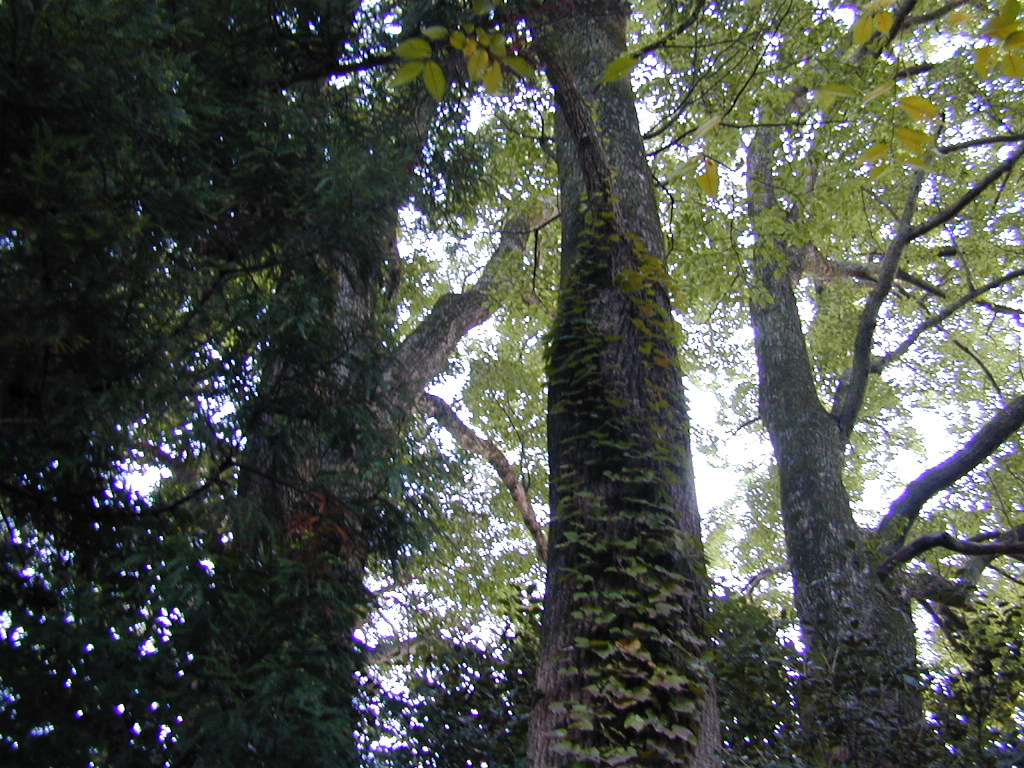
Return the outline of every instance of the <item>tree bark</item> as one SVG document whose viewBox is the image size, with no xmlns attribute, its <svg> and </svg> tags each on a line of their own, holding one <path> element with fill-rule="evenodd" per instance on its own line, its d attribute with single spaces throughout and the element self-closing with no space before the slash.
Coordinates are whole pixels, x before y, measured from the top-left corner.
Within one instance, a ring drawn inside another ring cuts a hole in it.
<svg viewBox="0 0 1024 768">
<path fill-rule="evenodd" d="M 541 697 L 532 715 L 529 744 L 529 763 L 536 768 L 567 765 L 710 766 L 717 762 L 718 724 L 704 628 L 707 585 L 693 481 L 686 410 L 664 270 L 664 245 L 629 81 L 601 84 L 606 65 L 624 52 L 628 4 L 606 1 L 567 3 L 533 13 L 529 19 L 543 64 L 554 87 L 558 110 L 557 139 L 563 214 L 562 277 L 558 312 L 550 348 L 548 432 L 552 521 L 538 676 Z"/>
<path fill-rule="evenodd" d="M 896 584 L 884 582 L 872 571 L 872 562 L 852 512 L 843 479 L 845 437 L 839 422 L 824 409 L 817 394 L 792 284 L 798 277 L 800 244 L 761 238 L 750 266 L 753 284 L 750 308 L 759 373 L 759 412 L 770 436 L 779 473 L 783 526 L 808 665 L 800 696 L 803 725 L 812 738 L 815 758 L 864 768 L 920 763 L 924 724 L 921 696 L 914 683 L 916 651 L 909 601 Z M 748 159 L 749 212 L 754 222 L 777 206 L 773 177 L 772 132 L 760 128 L 751 143 Z"/>
</svg>

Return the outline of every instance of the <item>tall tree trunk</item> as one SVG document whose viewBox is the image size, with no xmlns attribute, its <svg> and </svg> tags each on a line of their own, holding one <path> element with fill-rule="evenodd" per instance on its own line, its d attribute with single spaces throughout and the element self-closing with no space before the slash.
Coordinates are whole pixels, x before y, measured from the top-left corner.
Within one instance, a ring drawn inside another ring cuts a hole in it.
<svg viewBox="0 0 1024 768">
<path fill-rule="evenodd" d="M 529 752 L 532 767 L 629 764 L 633 766 L 712 765 L 717 761 L 718 727 L 704 628 L 707 585 L 694 490 L 685 402 L 676 350 L 677 336 L 666 289 L 663 241 L 629 81 L 601 84 L 606 65 L 624 52 L 628 4 L 605 0 L 564 4 L 530 17 L 543 63 L 554 86 L 559 115 L 557 138 L 562 193 L 563 250 L 560 301 L 550 350 L 548 428 L 552 522 L 538 677 L 541 698 L 531 720 Z"/>
<path fill-rule="evenodd" d="M 845 439 L 836 420 L 819 402 L 792 284 L 799 278 L 801 244 L 760 238 L 751 267 L 753 282 L 750 310 L 759 372 L 759 414 L 770 436 L 779 473 L 783 526 L 808 665 L 800 703 L 803 726 L 814 739 L 819 759 L 860 768 L 917 764 L 923 733 L 922 699 L 913 679 L 916 660 L 914 631 L 909 602 L 896 585 L 884 583 L 875 573 L 862 534 L 855 521 L 843 479 Z M 757 230 L 758 216 L 778 214 L 773 178 L 771 130 L 759 129 L 749 149 L 748 170 L 749 209 Z"/>
</svg>

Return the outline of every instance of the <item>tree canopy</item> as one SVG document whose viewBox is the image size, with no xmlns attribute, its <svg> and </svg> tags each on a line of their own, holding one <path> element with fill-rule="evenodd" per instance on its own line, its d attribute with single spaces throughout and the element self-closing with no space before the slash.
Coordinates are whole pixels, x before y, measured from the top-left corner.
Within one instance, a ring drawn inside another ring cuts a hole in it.
<svg viewBox="0 0 1024 768">
<path fill-rule="evenodd" d="M 742 766 L 1020 765 L 1024 757 L 1022 681 L 1024 523 L 1021 179 L 1024 22 L 1019 5 L 902 0 L 846 5 L 796 0 L 470 2 L 0 1 L 0 547 L 0 754 L 17 765 Z"/>
</svg>

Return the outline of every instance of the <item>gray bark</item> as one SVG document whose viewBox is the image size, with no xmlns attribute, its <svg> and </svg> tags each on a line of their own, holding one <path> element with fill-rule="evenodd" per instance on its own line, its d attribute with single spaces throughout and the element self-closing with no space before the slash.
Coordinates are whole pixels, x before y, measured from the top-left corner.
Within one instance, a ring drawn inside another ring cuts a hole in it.
<svg viewBox="0 0 1024 768">
<path fill-rule="evenodd" d="M 759 373 L 759 414 L 770 436 L 779 473 L 783 523 L 799 618 L 807 651 L 808 665 L 800 703 L 804 728 L 813 736 L 816 755 L 833 763 L 867 767 L 914 763 L 923 739 L 923 711 L 919 690 L 906 682 L 915 672 L 916 653 L 909 601 L 896 585 L 884 582 L 873 571 L 865 543 L 853 517 L 842 474 L 846 429 L 826 411 L 818 398 L 793 289 L 802 244 L 761 239 L 750 267 L 756 296 L 750 307 Z M 759 129 L 749 150 L 748 169 L 749 208 L 754 220 L 777 205 L 773 179 L 771 131 Z"/>
</svg>

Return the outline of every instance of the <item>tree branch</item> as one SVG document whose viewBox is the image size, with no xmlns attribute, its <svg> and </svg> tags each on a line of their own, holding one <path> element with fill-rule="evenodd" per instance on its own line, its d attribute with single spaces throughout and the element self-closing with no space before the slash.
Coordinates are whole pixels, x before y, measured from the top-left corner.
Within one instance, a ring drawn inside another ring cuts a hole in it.
<svg viewBox="0 0 1024 768">
<path fill-rule="evenodd" d="M 881 553 L 889 558 L 887 563 L 906 548 L 900 549 L 908 531 L 925 503 L 936 494 L 950 486 L 989 458 L 997 448 L 1024 425 L 1024 396 L 1018 396 L 997 413 L 954 455 L 923 473 L 908 485 L 902 495 L 892 503 L 889 510 L 877 528 Z M 901 560 L 894 560 L 889 569 L 919 554 L 921 550 Z M 949 545 L 943 542 L 925 548 Z"/>
<path fill-rule="evenodd" d="M 914 175 L 909 194 L 894 237 L 882 259 L 876 283 L 868 297 L 860 319 L 854 344 L 853 361 L 849 372 L 836 393 L 832 414 L 838 424 L 842 438 L 848 440 L 865 396 L 870 368 L 873 343 L 879 312 L 892 287 L 904 249 L 911 240 L 914 231 L 911 226 L 924 176 L 924 171 L 918 171 Z"/>
<path fill-rule="evenodd" d="M 536 546 L 541 564 L 547 563 L 547 541 L 543 528 L 536 518 L 527 492 L 520 480 L 517 472 L 499 448 L 491 441 L 480 436 L 460 419 L 451 406 L 439 397 L 424 392 L 419 400 L 420 409 L 432 416 L 457 439 L 462 447 L 486 459 L 494 468 L 510 493 Z"/>
<path fill-rule="evenodd" d="M 968 304 L 973 303 L 980 296 L 1014 280 L 1024 276 L 1024 267 L 1012 271 L 981 286 L 969 292 L 956 301 L 948 305 L 939 312 L 919 324 L 897 348 L 878 359 L 871 366 L 871 373 L 879 373 L 888 365 L 904 355 L 925 332 L 937 326 Z"/>
<path fill-rule="evenodd" d="M 500 241 L 476 284 L 461 294 L 449 293 L 439 299 L 429 314 L 401 343 L 393 360 L 384 373 L 384 381 L 395 393 L 395 397 L 414 396 L 442 371 L 460 341 L 468 331 L 490 317 L 496 308 L 492 300 L 492 292 L 511 258 L 526 256 L 529 236 L 552 216 L 552 207 L 549 203 L 533 213 L 509 217 L 503 227 Z"/>
<path fill-rule="evenodd" d="M 908 240 L 914 240 L 943 225 L 951 220 L 978 197 L 1001 177 L 1011 171 L 1017 161 L 1024 152 L 1024 141 L 1004 161 L 994 168 L 952 205 L 911 230 Z"/>
<path fill-rule="evenodd" d="M 1024 542 L 1011 532 L 1008 538 L 1001 537 L 995 541 L 976 541 L 972 539 L 960 540 L 945 532 L 936 532 L 923 535 L 893 553 L 877 570 L 879 577 L 886 577 L 898 566 L 911 560 L 932 549 L 941 547 L 962 554 L 988 556 L 1004 554 L 1024 554 Z"/>
</svg>

